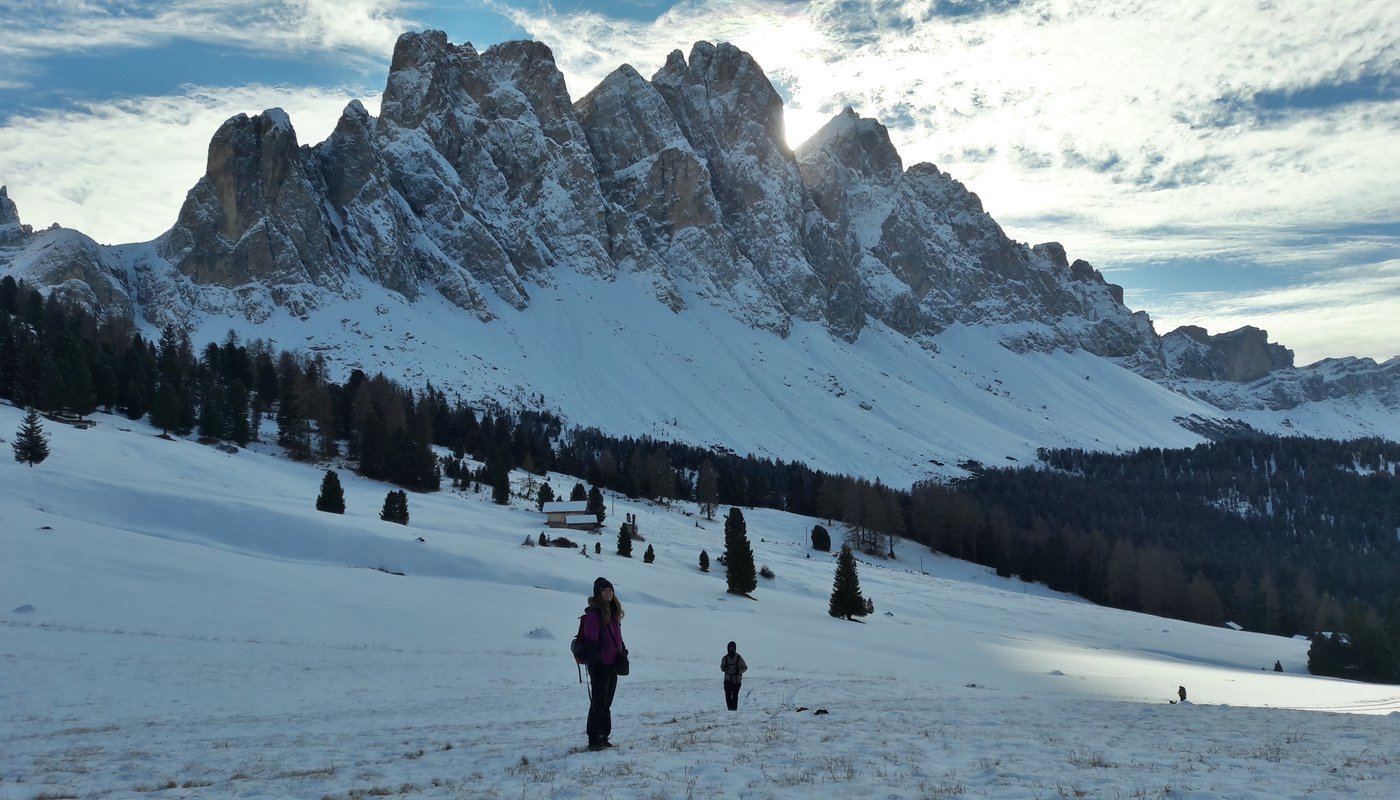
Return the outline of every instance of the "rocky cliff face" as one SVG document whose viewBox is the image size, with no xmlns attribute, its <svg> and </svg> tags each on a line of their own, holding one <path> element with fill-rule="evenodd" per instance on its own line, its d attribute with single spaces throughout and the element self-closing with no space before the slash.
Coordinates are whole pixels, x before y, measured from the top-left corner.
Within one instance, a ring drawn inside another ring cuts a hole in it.
<svg viewBox="0 0 1400 800">
<path fill-rule="evenodd" d="M 1212 336 L 1203 328 L 1196 326 L 1182 326 L 1163 337 L 1164 348 L 1172 374 L 1183 377 L 1244 383 L 1259 379 L 1273 371 L 1293 367 L 1293 353 L 1283 346 L 1268 342 L 1268 332 L 1252 326 L 1246 326 L 1234 331 Z"/>
<path fill-rule="evenodd" d="M 479 52 L 431 32 L 402 36 L 393 58 L 378 120 L 351 103 L 329 140 L 303 148 L 281 110 L 229 120 L 211 142 L 208 173 L 191 192 L 174 228 L 161 240 L 159 252 L 177 273 L 180 290 L 151 293 L 138 302 L 149 319 L 176 318 L 230 299 L 251 320 L 280 307 L 303 315 L 331 296 L 354 296 L 357 274 L 412 299 L 432 289 L 483 320 L 493 297 L 521 309 L 530 302 L 530 286 L 550 286 L 558 269 L 641 282 L 674 311 L 697 299 L 723 307 L 750 326 L 786 335 L 794 319 L 822 324 L 835 336 L 853 341 L 872 319 L 913 337 L 932 336 L 952 324 L 1032 322 L 1007 343 L 1021 349 L 1078 347 L 1148 365 L 1161 362 L 1149 320 L 1123 307 L 1120 293 L 1083 261 L 1071 268 L 1058 244 L 1031 248 L 1008 239 L 973 194 L 930 164 L 904 168 L 882 125 L 846 110 L 796 154 L 785 145 L 781 99 L 752 57 L 728 44 L 698 43 L 686 58 L 677 50 L 649 82 L 625 65 L 574 104 L 547 46 L 514 41 Z"/>
<path fill-rule="evenodd" d="M 1124 307 L 1122 290 L 1055 242 L 1031 246 L 1011 240 L 966 187 L 930 163 L 905 166 L 882 125 L 846 109 L 794 153 L 785 143 L 781 99 L 753 57 L 728 44 L 697 43 L 687 56 L 676 50 L 650 80 L 624 65 L 575 103 L 546 45 L 511 41 L 480 52 L 431 31 L 402 35 L 394 52 L 378 118 L 353 101 L 326 142 L 304 147 L 281 109 L 229 119 L 211 140 L 206 175 L 192 188 L 172 229 L 154 243 L 104 250 L 82 237 L 31 234 L 0 187 L 0 254 L 28 278 L 114 314 L 138 316 L 156 327 L 212 315 L 235 315 L 256 323 L 284 310 L 299 317 L 378 285 L 412 302 L 433 291 L 481 321 L 491 321 L 502 305 L 524 309 L 536 288 L 553 286 L 565 270 L 602 281 L 633 280 L 677 314 L 698 301 L 721 308 L 747 325 L 786 337 L 796 322 L 820 324 L 834 337 L 854 342 L 871 323 L 886 326 L 924 345 L 953 324 L 1000 326 L 1002 343 L 1015 350 L 1085 349 L 1161 381 L 1250 383 L 1291 368 L 1291 355 L 1254 328 L 1216 336 L 1184 329 L 1159 340 L 1147 315 Z"/>
<path fill-rule="evenodd" d="M 0 186 L 0 246 L 17 246 L 23 243 L 26 238 L 32 234 L 32 230 L 21 223 L 16 204 L 9 198 L 6 186 Z"/>
</svg>

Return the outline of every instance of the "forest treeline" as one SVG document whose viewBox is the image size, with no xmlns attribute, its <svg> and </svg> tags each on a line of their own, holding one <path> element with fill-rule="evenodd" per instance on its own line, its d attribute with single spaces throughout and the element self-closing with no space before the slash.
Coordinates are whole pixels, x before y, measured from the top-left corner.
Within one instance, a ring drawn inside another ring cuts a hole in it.
<svg viewBox="0 0 1400 800">
<path fill-rule="evenodd" d="M 1248 435 L 1183 450 L 1148 449 L 1126 454 L 1043 450 L 1037 467 L 983 470 L 954 485 L 924 482 L 906 490 L 779 460 L 565 426 L 557 416 L 540 409 L 476 408 L 429 385 L 414 389 L 354 369 L 341 384 L 332 380 L 323 359 L 234 338 L 197 347 L 171 328 L 151 342 L 126 323 L 108 323 L 5 277 L 0 280 L 0 397 L 17 405 L 90 414 L 99 409 L 214 442 L 276 441 L 295 460 L 342 460 L 362 475 L 418 491 L 437 490 L 445 477 L 457 486 L 488 485 L 498 503 L 509 502 L 511 470 L 564 473 L 634 498 L 695 503 L 712 519 L 719 506 L 768 507 L 845 524 L 852 546 L 873 554 L 891 554 L 897 537 L 1106 605 L 1210 624 L 1232 621 L 1248 629 L 1287 635 L 1332 631 L 1339 635 L 1314 648 L 1314 672 L 1375 680 L 1400 681 L 1400 477 L 1400 444 L 1377 439 L 1346 442 Z"/>
</svg>

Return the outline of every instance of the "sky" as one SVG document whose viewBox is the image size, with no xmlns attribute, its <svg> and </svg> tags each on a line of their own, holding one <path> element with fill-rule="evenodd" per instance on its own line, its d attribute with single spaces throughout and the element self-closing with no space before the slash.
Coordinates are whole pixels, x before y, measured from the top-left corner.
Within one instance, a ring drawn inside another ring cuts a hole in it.
<svg viewBox="0 0 1400 800">
<path fill-rule="evenodd" d="M 185 193 L 202 174 L 208 141 L 223 119 L 276 106 L 288 110 L 303 144 L 321 142 L 351 98 L 376 111 L 397 34 L 432 27 L 481 48 L 512 38 L 535 38 L 550 45 L 576 99 L 623 62 L 650 76 L 671 52 L 700 40 L 729 41 L 753 54 L 787 103 L 787 133 L 794 146 L 847 106 L 886 125 L 906 164 L 930 161 L 968 186 L 1013 237 L 1030 243 L 1057 241 L 1125 287 L 1128 306 L 1151 314 L 1160 333 L 1195 323 L 1215 334 L 1251 323 L 1295 351 L 1298 364 L 1354 354 L 1383 360 L 1400 353 L 1400 5 L 1384 0 L 1143 1 L 1139 0 L 839 0 L 711 0 L 530 3 L 478 0 L 0 0 L 7 24 L 0 38 L 0 178 L 26 222 L 38 228 L 57 222 L 109 243 L 150 240 L 171 226 Z"/>
<path fill-rule="evenodd" d="M 0 458 L 0 797 L 143 798 L 691 798 L 1186 798 L 1390 800 L 1400 786 L 1397 687 L 1309 676 L 1307 640 L 1206 626 L 1101 607 L 900 541 L 893 560 L 858 556 L 860 589 L 876 606 L 859 624 L 828 616 L 834 556 L 806 547 L 815 520 L 764 508 L 742 509 L 756 564 L 770 568 L 749 599 L 726 594 L 723 568 L 700 572 L 697 554 L 722 552 L 724 507 L 712 522 L 688 502 L 664 506 L 610 495 L 603 533 L 566 532 L 588 548 L 525 546 L 543 531 L 524 473 L 515 472 L 510 506 L 492 504 L 489 492 L 451 490 L 411 494 L 407 527 L 377 519 L 389 485 L 359 477 L 343 463 L 293 462 L 265 443 L 228 452 L 118 416 L 95 414 L 91 430 L 44 422 L 52 454 L 35 467 Z M 595 576 L 616 586 L 631 664 L 612 705 L 612 752 L 582 753 L 587 696 L 567 647 Z M 737 712 L 724 711 L 719 660 L 732 639 L 748 664 Z M 633 513 L 655 563 L 616 555 L 617 522 Z M 337 468 L 347 504 L 344 515 L 317 512 L 313 504 L 327 468 Z M 23 410 L 0 403 L 0 440 L 20 428 Z M 552 473 L 550 484 L 561 492 L 576 479 Z"/>
</svg>

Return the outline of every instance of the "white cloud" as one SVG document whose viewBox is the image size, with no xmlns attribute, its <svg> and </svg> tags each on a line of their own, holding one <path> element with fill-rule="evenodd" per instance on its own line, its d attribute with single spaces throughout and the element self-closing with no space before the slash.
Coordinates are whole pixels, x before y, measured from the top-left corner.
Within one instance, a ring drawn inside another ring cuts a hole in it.
<svg viewBox="0 0 1400 800">
<path fill-rule="evenodd" d="M 171 226 L 188 190 L 204 175 L 208 142 L 221 123 L 239 113 L 253 114 L 278 106 L 290 114 L 301 144 L 315 144 L 329 135 L 351 95 L 324 90 L 250 86 L 233 89 L 192 89 L 184 95 L 141 98 L 12 120 L 0 130 L 0 171 L 23 220 L 39 229 L 54 222 L 88 233 L 104 243 L 151 240 Z M 366 108 L 377 114 L 379 97 L 360 97 Z"/>
<path fill-rule="evenodd" d="M 19 0 L 21 8 L 6 16 L 6 44 L 0 47 L 0 63 L 14 63 L 52 53 L 76 52 L 88 53 L 105 49 L 150 47 L 180 38 L 273 52 L 337 51 L 375 58 L 389 52 L 398 33 L 417 24 L 407 16 L 417 4 L 408 0 L 152 0 L 112 0 L 100 3 L 77 0 Z"/>
</svg>

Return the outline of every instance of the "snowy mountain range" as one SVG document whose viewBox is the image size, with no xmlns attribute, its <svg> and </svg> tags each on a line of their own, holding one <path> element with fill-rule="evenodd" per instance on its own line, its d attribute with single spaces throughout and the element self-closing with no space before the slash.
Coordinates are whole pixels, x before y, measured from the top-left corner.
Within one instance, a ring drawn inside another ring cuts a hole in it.
<svg viewBox="0 0 1400 800">
<path fill-rule="evenodd" d="M 575 103 L 545 44 L 511 41 L 480 52 L 431 30 L 399 38 L 378 118 L 353 101 L 326 142 L 304 147 L 281 109 L 229 119 L 212 137 L 207 174 L 192 188 L 172 229 L 152 242 L 104 247 L 71 230 L 31 231 L 0 188 L 0 270 L 113 317 L 131 319 L 151 333 L 173 324 L 200 341 L 221 340 L 230 332 L 320 354 L 334 367 L 379 371 L 413 385 L 428 381 L 474 400 L 546 406 L 576 424 L 734 449 L 897 482 L 959 474 L 967 461 L 996 464 L 1028 459 L 1043 445 L 1104 449 L 1194 444 L 1206 428 L 1243 422 L 1267 432 L 1400 439 L 1400 360 L 1334 359 L 1296 368 L 1290 352 L 1253 327 L 1215 336 L 1193 327 L 1158 336 L 1147 314 L 1126 308 L 1121 290 L 1055 242 L 1030 246 L 1010 240 L 966 187 L 928 163 L 905 167 L 882 125 L 846 109 L 794 153 L 784 143 L 781 99 L 752 57 L 729 45 L 696 44 L 687 58 L 677 50 L 649 81 L 624 65 Z"/>
</svg>

